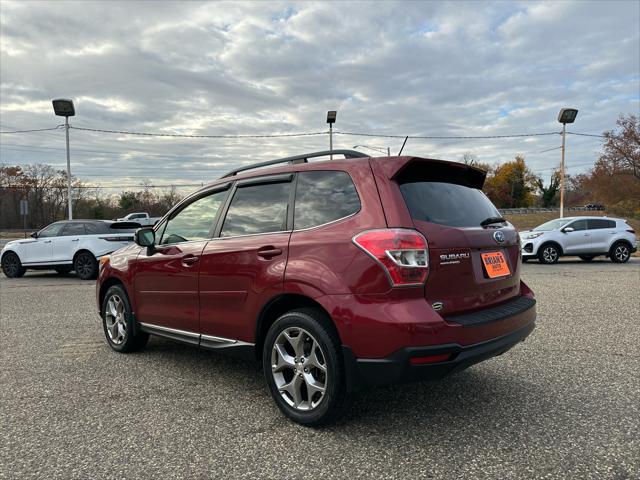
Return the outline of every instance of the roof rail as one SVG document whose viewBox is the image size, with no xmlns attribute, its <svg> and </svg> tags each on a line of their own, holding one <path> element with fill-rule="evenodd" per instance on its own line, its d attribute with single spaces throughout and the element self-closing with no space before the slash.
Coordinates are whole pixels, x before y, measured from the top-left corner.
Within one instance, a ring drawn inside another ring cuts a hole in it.
<svg viewBox="0 0 640 480">
<path fill-rule="evenodd" d="M 309 158 L 321 157 L 331 155 L 344 155 L 345 159 L 366 157 L 370 156 L 354 150 L 327 150 L 325 151 L 315 152 L 288 157 L 262 162 L 253 164 L 238 168 L 229 172 L 219 178 L 226 178 L 248 170 L 285 163 L 289 163 L 293 164 L 300 163 L 307 163 Z"/>
</svg>

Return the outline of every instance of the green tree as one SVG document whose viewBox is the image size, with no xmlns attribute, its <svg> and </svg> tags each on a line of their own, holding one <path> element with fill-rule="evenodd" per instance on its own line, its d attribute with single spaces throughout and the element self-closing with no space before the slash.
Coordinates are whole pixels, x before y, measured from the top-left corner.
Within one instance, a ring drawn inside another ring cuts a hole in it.
<svg viewBox="0 0 640 480">
<path fill-rule="evenodd" d="M 554 171 L 551 177 L 549 185 L 546 188 L 544 185 L 544 181 L 539 177 L 535 179 L 535 183 L 539 191 L 540 191 L 542 207 L 548 208 L 557 204 L 557 196 L 559 191 L 560 183 L 560 174 L 558 171 Z"/>
</svg>

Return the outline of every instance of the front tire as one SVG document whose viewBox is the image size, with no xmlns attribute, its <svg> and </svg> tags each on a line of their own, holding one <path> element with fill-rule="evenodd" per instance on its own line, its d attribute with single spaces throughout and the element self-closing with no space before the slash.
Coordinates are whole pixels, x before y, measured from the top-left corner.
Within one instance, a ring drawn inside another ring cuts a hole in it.
<svg viewBox="0 0 640 480">
<path fill-rule="evenodd" d="M 341 343 L 328 318 L 322 313 L 312 309 L 302 309 L 288 312 L 277 319 L 267 333 L 263 349 L 263 367 L 266 380 L 273 398 L 282 412 L 293 421 L 306 426 L 319 426 L 333 421 L 343 412 L 348 400 L 346 387 L 344 363 L 340 348 Z"/>
<path fill-rule="evenodd" d="M 551 244 L 546 244 L 541 247 L 538 253 L 538 258 L 540 263 L 547 264 L 556 264 L 560 256 L 560 252 L 559 248 L 555 245 Z"/>
<path fill-rule="evenodd" d="M 128 297 L 124 289 L 120 285 L 116 285 L 109 288 L 102 303 L 101 313 L 104 333 L 110 347 L 117 352 L 128 353 L 140 350 L 145 346 L 148 340 L 149 336 L 146 332 L 142 332 L 135 328 L 134 321 Z"/>
<path fill-rule="evenodd" d="M 22 265 L 18 255 L 13 252 L 7 252 L 2 258 L 1 264 L 3 272 L 7 278 L 20 278 L 25 274 L 26 270 Z"/>
<path fill-rule="evenodd" d="M 609 257 L 613 263 L 626 263 L 629 259 L 631 255 L 631 250 L 626 242 L 618 242 L 613 245 L 609 253 Z"/>
<path fill-rule="evenodd" d="M 98 268 L 98 263 L 94 255 L 87 251 L 85 251 L 78 254 L 74 260 L 73 267 L 76 273 L 77 277 L 83 280 L 91 280 L 97 278 Z"/>
</svg>

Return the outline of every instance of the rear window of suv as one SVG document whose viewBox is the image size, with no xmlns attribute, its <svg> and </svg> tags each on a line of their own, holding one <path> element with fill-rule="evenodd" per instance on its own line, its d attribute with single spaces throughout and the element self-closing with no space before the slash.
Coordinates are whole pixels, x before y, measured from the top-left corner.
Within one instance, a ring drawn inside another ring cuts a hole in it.
<svg viewBox="0 0 640 480">
<path fill-rule="evenodd" d="M 298 174 L 295 204 L 294 228 L 298 230 L 323 225 L 335 221 L 353 214 L 360 210 L 360 200 L 353 182 L 347 173 L 339 171 L 307 171 Z"/>
<path fill-rule="evenodd" d="M 479 226 L 482 221 L 491 217 L 499 217 L 500 213 L 481 190 L 458 184 L 439 181 L 406 181 L 400 184 L 400 189 L 413 219 L 454 227 L 464 227 Z"/>
</svg>

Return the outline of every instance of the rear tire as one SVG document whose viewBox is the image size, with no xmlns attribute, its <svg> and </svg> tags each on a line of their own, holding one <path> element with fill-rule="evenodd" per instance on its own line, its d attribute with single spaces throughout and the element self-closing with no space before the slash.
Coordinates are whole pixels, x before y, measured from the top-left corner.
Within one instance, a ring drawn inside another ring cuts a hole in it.
<svg viewBox="0 0 640 480">
<path fill-rule="evenodd" d="M 62 267 L 55 267 L 54 269 L 59 275 L 63 275 L 63 276 L 68 274 L 72 271 L 72 267 L 69 267 L 66 266 Z"/>
<path fill-rule="evenodd" d="M 101 313 L 103 328 L 107 342 L 112 349 L 121 353 L 128 353 L 137 351 L 143 348 L 146 344 L 149 338 L 149 334 L 141 331 L 134 324 L 134 320 L 126 291 L 119 285 L 114 285 L 108 289 L 101 306 Z"/>
<path fill-rule="evenodd" d="M 538 252 L 538 258 L 540 263 L 547 264 L 556 264 L 560 256 L 560 250 L 556 245 L 552 244 L 547 244 L 542 246 Z"/>
<path fill-rule="evenodd" d="M 610 259 L 614 263 L 626 263 L 629 259 L 631 254 L 631 250 L 629 246 L 626 242 L 616 242 L 611 248 L 609 254 Z"/>
<path fill-rule="evenodd" d="M 580 255 L 579 258 L 584 261 L 587 262 L 591 262 L 595 257 L 594 255 Z"/>
<path fill-rule="evenodd" d="M 13 252 L 7 252 L 2 258 L 1 264 L 4 275 L 9 278 L 20 278 L 25 274 L 26 270 L 22 265 L 20 260 L 17 254 Z"/>
<path fill-rule="evenodd" d="M 75 270 L 77 277 L 83 280 L 91 280 L 97 278 L 98 268 L 98 263 L 94 255 L 88 251 L 84 251 L 79 253 L 74 260 L 73 266 L 73 270 Z"/>
<path fill-rule="evenodd" d="M 311 309 L 292 310 L 278 318 L 270 328 L 266 336 L 263 349 L 263 367 L 266 380 L 271 394 L 281 411 L 290 419 L 297 423 L 307 426 L 317 426 L 329 423 L 339 417 L 343 412 L 348 402 L 345 375 L 345 370 L 340 341 L 328 318 L 321 312 Z"/>
</svg>

